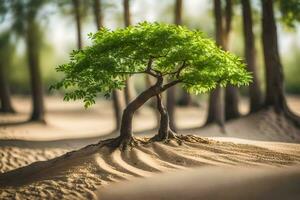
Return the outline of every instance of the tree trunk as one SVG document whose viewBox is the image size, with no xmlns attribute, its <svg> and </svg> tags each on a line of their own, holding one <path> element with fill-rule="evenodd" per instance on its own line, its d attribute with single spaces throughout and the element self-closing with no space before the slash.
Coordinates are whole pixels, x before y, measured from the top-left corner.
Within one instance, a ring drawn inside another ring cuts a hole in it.
<svg viewBox="0 0 300 200">
<path fill-rule="evenodd" d="M 238 90 L 235 86 L 228 85 L 225 90 L 225 120 L 229 120 L 231 119 L 238 118 L 240 115 L 238 107 L 239 101 Z M 231 31 L 232 27 L 232 1 L 230 0 L 226 0 L 225 13 L 225 26 L 223 34 L 223 46 L 224 50 L 229 50 L 230 36 Z"/>
<path fill-rule="evenodd" d="M 134 113 L 144 104 L 152 97 L 160 93 L 160 87 L 162 84 L 162 79 L 163 78 L 159 79 L 155 85 L 149 88 L 136 97 L 135 99 L 128 104 L 123 113 L 122 117 L 120 134 L 120 138 L 121 142 L 125 141 L 126 142 L 130 141 L 133 139 L 132 130 L 132 122 Z"/>
<path fill-rule="evenodd" d="M 122 99 L 121 91 L 117 90 L 113 90 L 112 95 L 113 104 L 115 119 L 115 124 L 116 130 L 120 130 L 120 127 L 122 115 L 122 111 L 124 107 L 124 102 L 120 99 Z"/>
<path fill-rule="evenodd" d="M 215 123 L 219 125 L 223 130 L 224 126 L 224 108 L 223 101 L 220 100 L 223 99 L 223 90 L 219 87 L 218 87 L 212 91 L 209 97 L 209 105 L 208 114 L 206 122 L 206 124 Z"/>
<path fill-rule="evenodd" d="M 28 22 L 26 40 L 27 56 L 30 75 L 31 89 L 33 101 L 32 104 L 33 110 L 31 116 L 31 121 L 38 121 L 45 122 L 44 115 L 44 109 L 43 90 L 39 62 L 39 49 L 37 41 L 38 36 L 37 35 L 37 26 L 35 23 L 34 19 L 30 18 L 29 17 Z"/>
<path fill-rule="evenodd" d="M 102 9 L 101 0 L 94 0 L 94 14 L 95 20 L 97 27 L 98 31 L 102 26 L 103 28 L 103 24 Z"/>
<path fill-rule="evenodd" d="M 263 45 L 264 59 L 266 70 L 266 92 L 265 107 L 273 107 L 278 114 L 282 113 L 291 120 L 300 128 L 300 122 L 299 118 L 290 111 L 287 105 L 284 93 L 284 83 L 283 68 L 280 59 L 278 47 L 277 31 L 273 8 L 273 0 L 262 0 L 262 11 L 263 15 L 262 24 L 262 33 Z"/>
<path fill-rule="evenodd" d="M 244 44 L 244 53 L 247 65 L 249 71 L 252 72 L 253 80 L 252 85 L 251 83 L 249 87 L 250 105 L 250 112 L 253 113 L 257 111 L 261 108 L 262 104 L 262 96 L 260 88 L 260 84 L 261 84 L 257 74 L 256 56 L 255 45 L 255 41 L 253 32 L 252 28 L 253 26 L 251 9 L 251 5 L 249 0 L 242 0 L 242 8 L 243 22 Z"/>
<path fill-rule="evenodd" d="M 136 95 L 135 89 L 134 87 L 134 83 L 130 78 L 126 80 L 125 95 L 125 99 L 127 106 L 133 100 Z M 123 0 L 124 17 L 124 21 L 125 27 L 129 26 L 131 25 L 131 21 L 130 10 L 129 0 Z"/>
<path fill-rule="evenodd" d="M 121 122 L 122 112 L 124 107 L 124 103 L 122 100 L 122 98 L 121 91 L 117 90 L 114 90 L 112 93 L 112 97 L 113 107 L 115 119 L 115 131 L 120 130 L 120 126 Z M 103 27 L 102 13 L 101 0 L 94 0 L 94 13 L 95 21 L 97 28 L 98 29 L 100 29 L 102 27 Z"/>
<path fill-rule="evenodd" d="M 79 0 L 72 0 L 74 9 L 75 18 L 77 33 L 77 43 L 78 49 L 81 49 L 82 47 L 81 29 L 81 17 L 80 8 L 80 4 Z"/>
<path fill-rule="evenodd" d="M 224 108 L 222 90 L 220 87 L 218 87 L 210 93 L 209 102 L 208 114 L 206 124 L 215 123 L 217 123 L 223 130 L 224 124 Z M 214 13 L 215 17 L 216 37 L 216 41 L 217 45 L 222 46 L 223 46 L 223 40 L 222 35 L 223 37 L 222 31 L 223 33 L 222 26 L 222 18 L 221 1 L 219 0 L 214 0 Z"/>
<path fill-rule="evenodd" d="M 159 95 L 156 95 L 157 103 L 157 110 L 159 111 L 160 117 L 159 127 L 158 134 L 153 137 L 154 140 L 156 140 L 160 141 L 165 140 L 171 137 L 174 137 L 174 134 L 170 127 L 170 124 L 168 112 L 166 108 L 164 107 L 161 94 L 157 94 Z"/>
<path fill-rule="evenodd" d="M 8 82 L 6 70 L 4 65 L 3 61 L 0 61 L 0 100 L 1 102 L 0 113 L 15 113 L 15 112 L 12 106 L 10 95 L 9 85 Z"/>
<path fill-rule="evenodd" d="M 178 25 L 182 25 L 182 10 L 183 4 L 182 0 L 176 0 L 175 5 L 175 24 Z M 190 94 L 183 90 L 182 96 L 181 96 L 179 101 L 181 105 L 186 106 L 192 105 L 192 99 L 191 94 Z M 173 91 L 175 92 L 175 88 Z M 174 103 L 176 103 L 175 101 Z M 175 94 L 174 95 L 175 97 Z M 174 107 L 175 109 L 175 106 Z"/>
</svg>

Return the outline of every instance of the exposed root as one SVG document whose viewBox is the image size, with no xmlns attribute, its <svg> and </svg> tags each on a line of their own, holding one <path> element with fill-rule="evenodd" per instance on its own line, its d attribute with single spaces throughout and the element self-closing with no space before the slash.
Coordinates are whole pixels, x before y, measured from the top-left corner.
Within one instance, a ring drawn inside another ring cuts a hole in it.
<svg viewBox="0 0 300 200">
<path fill-rule="evenodd" d="M 159 134 L 158 134 L 153 137 L 149 139 L 149 142 L 159 142 L 168 143 L 171 141 L 175 141 L 180 145 L 184 142 L 200 143 L 204 143 L 207 144 L 211 142 L 207 139 L 203 139 L 203 138 L 192 135 L 179 135 L 174 132 L 171 130 L 168 131 L 167 137 L 163 137 Z"/>
</svg>

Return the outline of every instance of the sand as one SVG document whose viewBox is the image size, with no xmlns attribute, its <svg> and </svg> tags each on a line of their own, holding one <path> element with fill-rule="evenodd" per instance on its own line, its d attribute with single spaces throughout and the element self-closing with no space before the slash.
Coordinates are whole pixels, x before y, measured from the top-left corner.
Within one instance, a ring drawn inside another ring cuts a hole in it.
<svg viewBox="0 0 300 200">
<path fill-rule="evenodd" d="M 97 191 L 97 198 L 103 200 L 136 200 L 140 199 L 147 200 L 175 200 L 179 199 L 190 200 L 200 199 L 211 200 L 254 200 L 264 200 L 268 199 L 277 200 L 288 199 L 293 200 L 300 199 L 300 192 L 299 188 L 300 182 L 300 167 L 294 167 L 279 169 L 260 168 L 222 167 L 205 167 L 201 168 L 193 169 L 159 175 L 146 179 L 139 179 L 103 187 Z"/>
<path fill-rule="evenodd" d="M 240 144 L 235 141 L 229 142 L 209 139 L 194 141 L 193 138 L 180 144 L 174 141 L 172 141 L 166 144 L 157 142 L 148 144 L 142 144 L 139 146 L 122 152 L 118 149 L 111 152 L 108 148 L 100 144 L 96 145 L 91 145 L 80 150 L 69 153 L 57 158 L 41 162 L 37 162 L 25 167 L 14 170 L 0 175 L 1 195 L 1 199 L 11 199 L 15 198 L 24 199 L 96 199 L 95 191 L 101 186 L 125 180 L 130 180 L 136 177 L 150 177 L 158 173 L 187 169 L 194 167 L 217 166 L 228 167 L 226 166 L 253 167 L 270 167 L 270 169 L 300 164 L 300 154 L 295 152 L 299 150 L 300 145 L 295 145 L 283 144 L 291 148 L 282 151 L 281 149 L 273 150 L 267 148 L 246 144 Z"/>
<path fill-rule="evenodd" d="M 206 140 L 186 141 L 181 144 L 172 141 L 168 143 L 154 143 L 141 145 L 125 152 L 119 150 L 111 151 L 97 142 L 118 135 L 113 130 L 112 112 L 110 102 L 102 101 L 92 109 L 84 110 L 79 102 L 69 103 L 61 102 L 59 98 L 46 98 L 46 105 L 48 110 L 47 119 L 47 124 L 31 123 L 23 123 L 28 117 L 30 108 L 28 99 L 18 98 L 14 99 L 14 104 L 17 108 L 18 115 L 0 115 L 0 152 L 1 156 L 0 169 L 0 199 L 97 199 L 100 191 L 107 191 L 111 184 L 118 183 L 128 180 L 133 181 L 138 177 L 144 177 L 146 182 L 149 177 L 161 176 L 165 173 L 183 173 L 194 167 L 200 168 L 199 173 L 204 173 L 207 168 L 214 170 L 214 167 L 225 169 L 234 167 L 234 171 L 238 171 L 242 168 L 253 169 L 256 174 L 256 169 L 276 173 L 278 168 L 283 170 L 289 166 L 295 166 L 299 169 L 300 159 L 300 130 L 295 128 L 292 124 L 281 116 L 275 115 L 271 109 L 233 121 L 226 123 L 226 134 L 222 133 L 218 127 L 214 125 L 198 129 L 205 119 L 205 104 L 197 108 L 178 108 L 176 114 L 179 127 L 179 133 L 197 135 Z M 147 107 L 142 109 L 134 121 L 134 133 L 140 137 L 149 136 L 155 134 L 155 120 L 153 111 Z M 299 97 L 289 102 L 298 110 L 300 104 Z M 177 178 L 172 184 L 181 184 L 181 179 Z M 238 173 L 246 175 L 249 171 L 242 171 Z M 284 171 L 282 177 L 288 176 Z M 232 187 L 239 186 L 236 182 Z M 73 150 L 78 150 L 66 154 L 64 154 Z M 86 147 L 89 144 L 97 144 Z M 191 126 L 196 128 L 186 128 Z M 204 172 L 200 172 L 202 168 Z"/>
</svg>

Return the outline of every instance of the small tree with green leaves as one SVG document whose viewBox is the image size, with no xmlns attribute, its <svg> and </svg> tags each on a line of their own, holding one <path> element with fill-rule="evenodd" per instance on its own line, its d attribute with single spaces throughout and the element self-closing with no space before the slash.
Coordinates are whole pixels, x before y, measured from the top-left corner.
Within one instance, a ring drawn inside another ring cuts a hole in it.
<svg viewBox="0 0 300 200">
<path fill-rule="evenodd" d="M 225 86 L 230 83 L 237 86 L 248 84 L 251 79 L 251 75 L 246 71 L 245 66 L 238 57 L 217 47 L 213 41 L 204 37 L 203 33 L 180 26 L 157 23 L 150 23 L 144 22 L 134 26 L 130 26 L 126 28 L 113 31 L 103 28 L 94 34 L 89 34 L 92 41 L 92 45 L 81 50 L 72 51 L 70 62 L 57 67 L 57 71 L 65 73 L 65 77 L 59 82 L 51 87 L 56 89 L 63 88 L 67 89 L 64 99 L 69 100 L 83 99 L 86 108 L 95 103 L 96 94 L 103 94 L 108 97 L 112 90 L 124 88 L 126 79 L 133 75 L 146 74 L 156 78 L 156 83 L 138 95 L 125 109 L 123 113 L 121 125 L 120 136 L 114 140 L 114 145 L 121 146 L 136 143 L 132 133 L 132 122 L 134 113 L 138 109 L 152 97 L 156 97 L 158 104 L 157 108 L 160 113 L 161 117 L 160 127 L 158 133 L 153 139 L 158 140 L 164 140 L 175 136 L 169 126 L 168 114 L 162 102 L 160 94 L 179 83 L 186 91 L 196 94 L 207 92 L 219 86 Z"/>
</svg>

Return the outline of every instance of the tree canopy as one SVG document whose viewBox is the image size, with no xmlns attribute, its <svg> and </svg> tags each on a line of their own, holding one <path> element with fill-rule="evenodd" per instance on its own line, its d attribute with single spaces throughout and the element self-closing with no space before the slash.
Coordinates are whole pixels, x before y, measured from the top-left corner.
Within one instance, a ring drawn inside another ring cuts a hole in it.
<svg viewBox="0 0 300 200">
<path fill-rule="evenodd" d="M 144 22 L 134 26 L 130 26 L 123 29 L 111 30 L 103 28 L 94 34 L 89 35 L 92 41 L 92 45 L 81 50 L 72 51 L 70 62 L 57 67 L 57 71 L 63 72 L 65 76 L 62 80 L 51 87 L 56 89 L 63 88 L 67 89 L 65 96 L 65 100 L 76 99 L 83 99 L 86 107 L 94 103 L 94 99 L 99 92 L 108 96 L 113 89 L 122 89 L 125 85 L 125 80 L 130 76 L 137 74 L 147 74 L 157 77 L 163 77 L 172 82 L 181 83 L 182 87 L 189 92 L 197 94 L 210 91 L 219 85 L 223 86 L 230 84 L 238 86 L 248 84 L 251 79 L 251 74 L 247 72 L 245 66 L 240 58 L 229 52 L 224 51 L 215 44 L 212 40 L 205 37 L 203 33 L 197 30 L 190 30 L 186 27 L 160 23 L 152 23 Z"/>
</svg>

